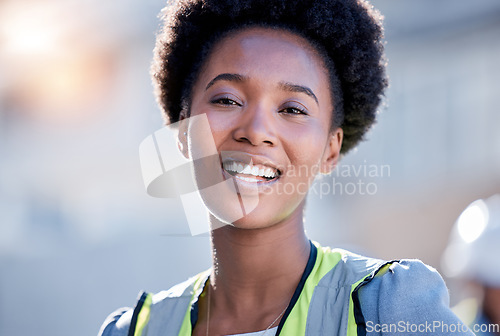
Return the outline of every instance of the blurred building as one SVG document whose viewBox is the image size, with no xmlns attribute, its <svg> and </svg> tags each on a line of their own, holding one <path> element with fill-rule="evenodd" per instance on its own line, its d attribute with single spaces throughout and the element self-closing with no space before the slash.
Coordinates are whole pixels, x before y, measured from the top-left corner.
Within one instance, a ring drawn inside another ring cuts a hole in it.
<svg viewBox="0 0 500 336">
<path fill-rule="evenodd" d="M 500 54 L 500 4 L 496 1 L 480 1 L 473 4 L 466 1 L 379 1 L 372 2 L 385 15 L 388 65 L 390 80 L 390 87 L 387 94 L 387 106 L 381 110 L 378 123 L 355 153 L 349 154 L 339 166 L 341 172 L 342 165 L 370 170 L 370 166 L 376 167 L 374 175 L 360 174 L 350 168 L 350 178 L 334 177 L 345 184 L 362 181 L 365 186 L 371 183 L 377 186 L 375 193 L 362 195 L 359 186 L 353 195 L 348 195 L 347 188 L 338 191 L 329 200 L 333 206 L 320 210 L 315 206 L 310 209 L 309 232 L 322 232 L 321 237 L 332 237 L 329 244 L 336 242 L 358 245 L 378 256 L 386 259 L 406 257 L 419 258 L 437 267 L 451 227 L 464 207 L 475 199 L 490 195 L 500 190 L 500 116 L 498 102 L 500 67 L 498 61 Z M 329 223 L 321 218 L 310 219 L 321 211 L 337 223 Z M 315 219 L 323 224 L 316 229 Z M 330 229 L 331 235 L 323 234 Z"/>
<path fill-rule="evenodd" d="M 210 265 L 207 237 L 191 237 L 179 201 L 149 198 L 144 190 L 138 158 L 139 143 L 163 124 L 154 100 L 148 72 L 162 3 L 158 1 L 113 1 L 9 0 L 0 2 L 0 335 L 67 335 L 67 329 L 75 336 L 95 334 L 106 315 L 119 306 L 132 305 L 139 290 L 159 291 Z M 500 191 L 500 116 L 496 102 L 500 88 L 500 3 L 495 0 L 462 1 L 450 0 L 378 0 L 372 2 L 386 16 L 387 53 L 391 83 L 378 123 L 358 149 L 343 159 L 336 173 L 317 182 L 329 184 L 330 190 L 310 195 L 306 226 L 311 237 L 326 245 L 352 247 L 381 258 L 415 257 L 437 267 L 450 230 L 462 209 L 473 200 Z M 174 254 L 181 249 L 187 254 Z"/>
</svg>

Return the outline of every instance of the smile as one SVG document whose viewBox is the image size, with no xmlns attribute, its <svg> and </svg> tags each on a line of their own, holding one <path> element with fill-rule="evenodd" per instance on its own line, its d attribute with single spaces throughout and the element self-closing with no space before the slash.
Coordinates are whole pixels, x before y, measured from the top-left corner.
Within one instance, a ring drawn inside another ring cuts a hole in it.
<svg viewBox="0 0 500 336">
<path fill-rule="evenodd" d="M 255 165 L 236 161 L 227 161 L 223 163 L 223 168 L 227 173 L 236 178 L 248 182 L 259 183 L 265 182 L 269 182 L 278 179 L 280 175 L 280 171 L 276 168 L 267 166 L 266 165 L 256 164 Z"/>
</svg>

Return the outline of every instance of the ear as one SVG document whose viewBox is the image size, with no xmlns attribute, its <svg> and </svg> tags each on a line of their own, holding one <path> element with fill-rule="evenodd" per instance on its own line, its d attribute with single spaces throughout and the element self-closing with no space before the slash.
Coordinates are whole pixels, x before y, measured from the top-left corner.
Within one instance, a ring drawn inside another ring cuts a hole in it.
<svg viewBox="0 0 500 336">
<path fill-rule="evenodd" d="M 179 117 L 179 119 L 178 126 L 179 124 L 177 139 L 177 145 L 179 150 L 186 159 L 189 159 L 188 140 L 187 141 L 188 124 L 188 120 L 182 112 Z"/>
<path fill-rule="evenodd" d="M 320 173 L 327 174 L 331 173 L 336 166 L 340 157 L 340 153 L 343 137 L 343 130 L 339 127 L 333 131 L 329 134 L 327 143 L 321 160 Z"/>
</svg>

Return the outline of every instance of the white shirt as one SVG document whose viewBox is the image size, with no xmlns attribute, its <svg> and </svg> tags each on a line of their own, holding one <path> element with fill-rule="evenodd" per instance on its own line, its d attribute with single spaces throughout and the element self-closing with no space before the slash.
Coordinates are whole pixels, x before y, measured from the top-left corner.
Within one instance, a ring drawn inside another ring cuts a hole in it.
<svg viewBox="0 0 500 336">
<path fill-rule="evenodd" d="M 227 335 L 230 336 L 271 336 L 275 336 L 278 328 L 277 326 L 266 331 L 266 330 L 255 332 L 249 333 L 239 334 Z"/>
</svg>

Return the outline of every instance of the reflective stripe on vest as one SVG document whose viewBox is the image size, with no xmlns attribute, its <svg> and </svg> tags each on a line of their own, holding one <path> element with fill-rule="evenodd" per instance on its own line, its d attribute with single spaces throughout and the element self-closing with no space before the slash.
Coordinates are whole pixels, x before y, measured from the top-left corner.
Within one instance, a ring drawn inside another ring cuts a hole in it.
<svg viewBox="0 0 500 336">
<path fill-rule="evenodd" d="M 149 320 L 150 316 L 150 310 L 152 302 L 153 294 L 149 294 L 142 292 L 133 313 L 129 330 L 128 336 L 141 336 L 144 328 L 145 328 Z"/>
<path fill-rule="evenodd" d="M 368 283 L 376 276 L 383 275 L 394 261 L 382 263 L 378 260 L 366 258 L 338 249 L 323 248 L 316 244 L 317 248 L 317 257 L 312 271 L 306 281 L 300 296 L 287 318 L 280 333 L 287 336 L 302 335 L 307 336 L 332 335 L 362 336 L 366 335 L 364 318 L 361 311 L 358 293 L 359 289 Z M 143 304 L 138 315 L 134 333 L 128 336 L 152 336 L 169 335 L 192 336 L 191 308 L 198 299 L 210 274 L 209 270 L 190 279 L 188 283 L 181 284 L 179 292 L 173 290 L 156 299 L 151 309 L 151 297 L 149 293 L 149 304 Z M 154 315 L 149 326 L 147 326 L 150 315 Z"/>
<path fill-rule="evenodd" d="M 202 273 L 198 275 L 194 284 L 193 288 L 193 292 L 190 303 L 184 317 L 178 336 L 191 336 L 192 334 L 191 312 L 191 308 L 195 301 L 197 301 L 212 270 L 207 271 Z"/>
</svg>

